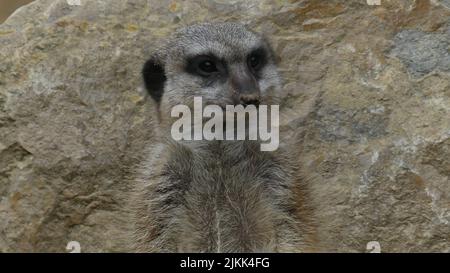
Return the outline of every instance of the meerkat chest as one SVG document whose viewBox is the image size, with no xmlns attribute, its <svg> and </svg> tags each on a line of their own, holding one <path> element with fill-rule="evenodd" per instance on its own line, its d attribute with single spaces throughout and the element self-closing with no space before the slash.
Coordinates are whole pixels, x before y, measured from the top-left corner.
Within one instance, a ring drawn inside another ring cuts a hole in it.
<svg viewBox="0 0 450 273">
<path fill-rule="evenodd" d="M 211 252 L 238 251 L 274 251 L 276 245 L 278 230 L 284 220 L 282 189 L 286 189 L 281 184 L 287 181 L 279 181 L 283 177 L 287 178 L 282 169 L 272 162 L 253 162 L 241 160 L 229 160 L 229 158 L 224 158 L 215 161 L 191 162 L 196 166 L 189 168 L 191 172 L 184 175 L 190 178 L 182 197 L 183 202 L 176 211 L 179 222 L 180 238 L 185 241 L 181 245 L 187 248 L 182 251 L 207 251 Z"/>
</svg>

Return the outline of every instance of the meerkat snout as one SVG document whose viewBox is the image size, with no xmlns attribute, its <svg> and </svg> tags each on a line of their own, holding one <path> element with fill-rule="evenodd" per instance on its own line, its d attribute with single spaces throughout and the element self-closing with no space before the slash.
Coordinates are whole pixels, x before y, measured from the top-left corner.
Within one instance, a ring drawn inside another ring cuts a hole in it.
<svg viewBox="0 0 450 273">
<path fill-rule="evenodd" d="M 259 85 L 253 74 L 251 73 L 249 69 L 245 68 L 239 70 L 231 75 L 230 82 L 230 87 L 232 91 L 233 96 L 234 104 L 253 105 L 259 105 L 261 92 L 260 91 Z"/>
<path fill-rule="evenodd" d="M 260 102 L 260 100 L 259 95 L 251 94 L 247 95 L 241 95 L 240 98 L 240 103 L 245 106 L 249 105 L 253 105 L 258 106 Z"/>
</svg>

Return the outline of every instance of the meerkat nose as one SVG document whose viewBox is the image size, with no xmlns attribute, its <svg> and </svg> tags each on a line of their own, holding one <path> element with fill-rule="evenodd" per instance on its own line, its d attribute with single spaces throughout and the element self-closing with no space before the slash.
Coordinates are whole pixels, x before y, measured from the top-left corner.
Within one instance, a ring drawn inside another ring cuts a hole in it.
<svg viewBox="0 0 450 273">
<path fill-rule="evenodd" d="M 254 105 L 258 106 L 260 102 L 260 92 L 259 85 L 254 75 L 249 71 L 247 67 L 237 66 L 232 69 L 230 77 L 230 87 L 234 101 L 238 104 L 249 105 Z"/>
<path fill-rule="evenodd" d="M 245 105 L 253 105 L 258 106 L 260 103 L 260 98 L 258 95 L 254 94 L 244 94 L 240 95 L 240 102 Z"/>
</svg>

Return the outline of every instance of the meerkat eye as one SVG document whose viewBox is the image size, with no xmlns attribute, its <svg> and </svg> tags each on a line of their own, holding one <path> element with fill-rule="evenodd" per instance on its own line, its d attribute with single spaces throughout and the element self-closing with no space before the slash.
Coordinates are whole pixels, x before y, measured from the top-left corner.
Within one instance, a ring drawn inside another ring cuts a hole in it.
<svg viewBox="0 0 450 273">
<path fill-rule="evenodd" d="M 207 55 L 199 55 L 188 59 L 186 70 L 188 72 L 194 75 L 199 75 L 204 77 L 208 77 L 212 75 L 217 74 L 219 71 L 218 63 L 214 57 Z"/>
<path fill-rule="evenodd" d="M 247 61 L 248 65 L 253 71 L 257 71 L 261 69 L 264 65 L 266 61 L 265 53 L 264 49 L 260 48 L 253 51 L 248 57 Z"/>
<path fill-rule="evenodd" d="M 250 66 L 253 68 L 257 67 L 258 66 L 260 61 L 258 57 L 259 56 L 253 56 L 255 55 L 251 56 L 250 55 L 249 62 Z"/>
<path fill-rule="evenodd" d="M 205 61 L 200 62 L 198 66 L 201 71 L 205 73 L 211 73 L 216 72 L 218 71 L 216 66 L 214 62 L 210 60 L 205 60 Z"/>
</svg>

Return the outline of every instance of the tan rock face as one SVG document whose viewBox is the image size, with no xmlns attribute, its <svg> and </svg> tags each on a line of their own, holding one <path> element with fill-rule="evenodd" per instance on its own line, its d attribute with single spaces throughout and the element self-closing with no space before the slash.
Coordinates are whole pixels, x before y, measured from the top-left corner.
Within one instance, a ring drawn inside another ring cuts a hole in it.
<svg viewBox="0 0 450 273">
<path fill-rule="evenodd" d="M 242 22 L 267 35 L 280 59 L 281 68 L 289 95 L 283 103 L 283 134 L 300 138 L 301 166 L 310 177 L 321 225 L 320 238 L 332 251 L 364 252 L 369 241 L 378 241 L 382 252 L 450 251 L 450 1 L 407 0 L 381 1 L 381 5 L 368 5 L 366 1 L 161 1 L 121 0 L 101 1 L 91 0 L 71 1 L 39 0 L 23 8 L 0 27 L 0 251 L 65 251 L 68 241 L 79 241 L 82 251 L 122 251 L 125 245 L 118 238 L 123 231 L 129 169 L 136 162 L 145 142 L 153 142 L 154 107 L 144 95 L 140 75 L 141 67 L 159 41 L 176 28 L 199 21 L 226 20 Z"/>
</svg>

